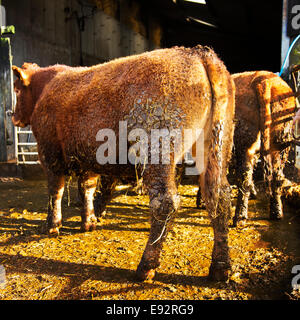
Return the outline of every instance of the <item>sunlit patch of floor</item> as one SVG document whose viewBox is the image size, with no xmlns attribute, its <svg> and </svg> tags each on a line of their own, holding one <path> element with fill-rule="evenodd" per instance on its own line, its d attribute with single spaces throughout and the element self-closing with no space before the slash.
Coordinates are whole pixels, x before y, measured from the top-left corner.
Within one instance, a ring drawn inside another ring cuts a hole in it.
<svg viewBox="0 0 300 320">
<path fill-rule="evenodd" d="M 243 228 L 229 228 L 229 240 L 232 269 L 231 277 L 226 283 L 210 281 L 207 277 L 209 269 L 213 244 L 213 232 L 205 207 L 195 208 L 198 187 L 193 185 L 180 185 L 179 190 L 181 197 L 181 207 L 175 219 L 173 230 L 169 233 L 163 248 L 161 263 L 154 280 L 141 283 L 135 281 L 135 271 L 143 252 L 148 236 L 150 226 L 149 199 L 147 195 L 136 195 L 125 186 L 118 186 L 118 196 L 108 205 L 106 217 L 99 222 L 96 231 L 85 233 L 80 233 L 80 209 L 75 182 L 70 185 L 70 206 L 66 195 L 63 201 L 63 226 L 58 237 L 40 234 L 40 229 L 47 216 L 47 186 L 45 181 L 13 181 L 0 181 L 0 265 L 5 266 L 6 278 L 5 288 L 0 288 L 0 299 L 180 299 L 260 299 L 297 298 L 291 289 L 291 267 L 296 264 L 300 264 L 299 241 L 299 216 L 287 211 L 285 219 L 280 222 L 269 221 L 266 203 L 252 199 L 249 204 L 249 220 Z M 236 193 L 232 193 L 234 207 Z"/>
</svg>

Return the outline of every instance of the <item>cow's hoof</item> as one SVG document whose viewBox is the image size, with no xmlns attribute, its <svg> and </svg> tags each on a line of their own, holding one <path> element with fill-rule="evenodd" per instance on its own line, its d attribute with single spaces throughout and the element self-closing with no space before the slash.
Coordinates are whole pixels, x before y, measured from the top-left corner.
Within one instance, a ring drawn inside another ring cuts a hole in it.
<svg viewBox="0 0 300 320">
<path fill-rule="evenodd" d="M 81 226 L 81 230 L 80 228 L 81 232 L 95 231 L 94 230 L 96 229 L 97 223 L 91 222 L 88 223 L 87 221 L 85 224 L 84 222 Z"/>
<path fill-rule="evenodd" d="M 60 224 L 59 224 L 55 226 L 49 227 L 50 226 L 46 224 L 41 227 L 41 232 L 42 234 L 55 235 L 59 235 L 59 230 L 62 225 Z"/>
<path fill-rule="evenodd" d="M 230 269 L 231 268 L 216 266 L 211 266 L 210 268 L 209 275 L 209 279 L 215 281 L 226 281 L 229 279 Z"/>
<path fill-rule="evenodd" d="M 100 222 L 102 218 L 105 218 L 106 214 L 106 210 L 104 210 L 104 211 L 98 214 L 96 212 L 96 217 L 98 222 Z"/>
<path fill-rule="evenodd" d="M 239 227 L 241 228 L 245 226 L 246 224 L 247 219 L 243 218 L 244 219 L 234 219 L 232 225 L 234 227 Z"/>
<path fill-rule="evenodd" d="M 51 235 L 59 235 L 59 227 L 54 227 L 56 228 L 51 228 L 48 230 L 48 234 Z"/>
<path fill-rule="evenodd" d="M 154 278 L 155 274 L 155 269 L 146 270 L 139 266 L 136 272 L 136 277 L 138 281 L 142 281 L 151 280 Z"/>
</svg>

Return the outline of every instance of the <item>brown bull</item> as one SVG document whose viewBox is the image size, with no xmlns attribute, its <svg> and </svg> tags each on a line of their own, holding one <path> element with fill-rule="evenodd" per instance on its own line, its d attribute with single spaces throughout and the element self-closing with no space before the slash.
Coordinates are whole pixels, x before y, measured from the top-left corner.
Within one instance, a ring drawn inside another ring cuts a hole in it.
<svg viewBox="0 0 300 320">
<path fill-rule="evenodd" d="M 288 157 L 290 143 L 293 139 L 292 132 L 292 120 L 295 110 L 295 99 L 292 90 L 285 81 L 273 73 L 264 71 L 258 71 L 256 72 L 246 72 L 232 75 L 236 88 L 236 122 L 234 137 L 234 158 L 235 163 L 238 192 L 238 196 L 235 215 L 233 221 L 234 225 L 237 225 L 238 221 L 247 219 L 248 215 L 248 200 L 251 192 L 255 193 L 253 179 L 253 170 L 260 156 L 261 156 L 264 179 L 266 186 L 266 193 L 269 197 L 271 219 L 279 219 L 283 216 L 281 199 L 282 187 L 285 178 L 283 172 L 284 167 Z"/>
<path fill-rule="evenodd" d="M 150 198 L 151 226 L 149 239 L 137 270 L 138 279 L 152 278 L 159 263 L 160 251 L 179 205 L 179 200 L 175 180 L 175 169 L 187 150 L 183 148 L 180 155 L 171 148 L 169 163 L 157 163 L 145 162 L 142 167 L 124 163 L 124 154 L 116 152 L 116 163 L 103 163 L 99 161 L 98 152 L 104 146 L 111 147 L 109 142 L 99 139 L 99 130 L 107 129 L 115 133 L 116 151 L 120 147 L 120 139 L 125 139 L 120 130 L 120 122 L 127 121 L 130 129 L 144 129 L 150 142 L 152 129 L 178 129 L 182 134 L 185 129 L 204 128 L 204 172 L 201 184 L 204 199 L 210 215 L 215 236 L 210 273 L 211 277 L 218 279 L 226 279 L 230 265 L 228 249 L 228 221 L 230 214 L 230 188 L 226 178 L 226 174 L 231 153 L 233 137 L 234 97 L 234 84 L 224 65 L 211 49 L 199 46 L 191 49 L 181 48 L 161 49 L 135 56 L 117 59 L 107 63 L 87 68 L 69 68 L 56 74 L 48 84 L 40 78 L 51 68 L 13 68 L 16 76 L 15 89 L 17 93 L 17 103 L 13 121 L 15 125 L 25 126 L 30 123 L 38 144 L 39 157 L 48 179 L 49 201 L 46 228 L 49 233 L 57 232 L 62 222 L 61 205 L 66 175 L 74 172 L 80 175 L 84 198 L 84 209 L 82 213 L 82 230 L 91 230 L 95 228 L 96 222 L 93 205 L 93 200 L 98 175 L 113 177 L 132 177 L 138 172 L 142 176 Z M 189 140 L 189 149 L 196 143 L 197 136 Z M 109 154 L 109 147 L 105 155 Z"/>
</svg>

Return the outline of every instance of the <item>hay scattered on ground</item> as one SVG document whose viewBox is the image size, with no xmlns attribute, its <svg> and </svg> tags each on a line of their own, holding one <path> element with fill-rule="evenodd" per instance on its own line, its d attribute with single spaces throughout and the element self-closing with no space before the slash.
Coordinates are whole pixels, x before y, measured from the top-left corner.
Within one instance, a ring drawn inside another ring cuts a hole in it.
<svg viewBox="0 0 300 320">
<path fill-rule="evenodd" d="M 163 249 L 162 261 L 154 280 L 143 283 L 135 282 L 134 274 L 144 249 L 149 231 L 148 196 L 134 194 L 125 189 L 119 188 L 120 195 L 109 205 L 106 217 L 99 224 L 94 232 L 80 233 L 80 207 L 76 206 L 77 196 L 76 184 L 71 184 L 71 205 L 67 207 L 67 196 L 63 202 L 63 226 L 58 237 L 43 235 L 38 232 L 46 219 L 47 187 L 45 181 L 0 181 L 0 265 L 4 266 L 6 274 L 6 282 L 0 289 L 0 299 L 125 299 L 129 300 L 168 299 L 220 299 L 277 299 L 281 298 L 294 299 L 299 298 L 298 291 L 292 292 L 291 283 L 292 276 L 291 271 L 292 266 L 300 263 L 299 243 L 300 239 L 299 216 L 292 210 L 285 210 L 286 218 L 280 222 L 272 222 L 268 220 L 267 207 L 257 200 L 250 200 L 250 219 L 244 228 L 230 228 L 230 238 L 231 256 L 233 268 L 230 280 L 226 283 L 212 282 L 207 279 L 213 243 L 213 233 L 205 208 L 195 209 L 197 187 L 188 185 L 179 187 L 182 201 L 182 207 L 177 216 L 173 231 L 169 234 Z"/>
</svg>

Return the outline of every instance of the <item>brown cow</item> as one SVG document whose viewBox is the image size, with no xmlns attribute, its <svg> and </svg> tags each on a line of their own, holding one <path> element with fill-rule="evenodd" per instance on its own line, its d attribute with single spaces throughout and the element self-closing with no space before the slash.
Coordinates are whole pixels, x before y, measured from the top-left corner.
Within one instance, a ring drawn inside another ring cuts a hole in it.
<svg viewBox="0 0 300 320">
<path fill-rule="evenodd" d="M 28 76 L 34 75 L 34 78 L 38 73 L 38 81 L 33 88 L 34 91 L 31 98 L 32 100 L 32 104 L 34 107 L 46 86 L 58 73 L 72 68 L 65 65 L 61 65 L 57 64 L 46 68 L 40 68 L 37 64 L 33 63 L 24 63 L 22 67 L 22 71 L 18 68 L 14 66 L 13 69 L 15 73 L 23 72 L 24 78 L 26 73 L 27 77 Z M 112 197 L 112 192 L 114 188 L 116 181 L 108 177 L 103 177 L 101 183 L 101 194 L 100 192 L 96 194 L 94 201 L 95 212 L 98 218 L 104 215 L 105 205 Z M 83 177 L 79 176 L 78 181 L 78 188 L 80 197 L 83 201 L 83 193 L 81 183 Z M 15 90 L 18 94 L 19 89 L 17 87 L 18 83 L 16 83 Z M 15 126 L 16 125 L 23 126 L 17 123 L 16 122 Z M 82 70 L 85 68 L 79 67 L 77 69 L 81 68 Z"/>
<path fill-rule="evenodd" d="M 210 276 L 216 279 L 227 279 L 230 263 L 228 248 L 228 221 L 230 214 L 230 188 L 226 176 L 227 168 L 231 153 L 233 137 L 234 99 L 234 84 L 224 65 L 210 48 L 198 46 L 194 48 L 181 48 L 161 49 L 139 55 L 122 58 L 88 68 L 71 68 L 59 73 L 46 85 L 39 79 L 45 68 L 27 70 L 14 67 L 14 72 L 18 79 L 15 83 L 15 89 L 17 93 L 17 103 L 13 121 L 15 125 L 24 126 L 30 124 L 37 141 L 40 160 L 48 178 L 49 202 L 46 228 L 50 233 L 57 232 L 62 220 L 61 211 L 61 201 L 64 189 L 65 176 L 73 172 L 81 176 L 84 195 L 84 209 L 82 215 L 82 230 L 90 230 L 95 228 L 96 222 L 93 205 L 93 199 L 98 175 L 117 177 L 135 176 L 137 172 L 142 176 L 150 198 L 151 226 L 149 239 L 137 271 L 138 278 L 142 280 L 153 277 L 158 266 L 160 254 L 163 243 L 179 205 L 179 200 L 175 180 L 175 168 L 187 150 L 183 149 L 178 155 L 171 147 L 169 163 L 145 163 L 142 167 L 124 163 L 124 154 L 116 152 L 116 163 L 103 163 L 98 158 L 99 151 L 104 146 L 110 146 L 110 142 L 99 140 L 99 133 L 107 129 L 116 134 L 116 146 L 115 150 L 119 150 L 123 136 L 120 130 L 120 122 L 128 121 L 128 129 L 144 129 L 150 142 L 152 129 L 178 129 L 182 135 L 185 129 L 193 129 L 200 128 L 204 130 L 204 172 L 201 184 L 206 205 L 210 215 L 215 237 Z M 187 148 L 191 148 L 197 139 L 195 135 L 188 142 Z M 110 155 L 109 147 L 104 155 Z M 40 91 L 41 83 L 46 87 Z"/>
<path fill-rule="evenodd" d="M 273 73 L 265 71 L 247 72 L 232 75 L 236 88 L 236 124 L 234 136 L 234 155 L 238 192 L 238 196 L 235 214 L 233 221 L 234 225 L 248 217 L 248 200 L 251 192 L 255 193 L 253 178 L 253 169 L 261 155 L 264 178 L 266 184 L 266 192 L 269 196 L 270 206 L 270 219 L 281 219 L 283 215 L 281 197 L 283 183 L 285 179 L 283 172 L 284 167 L 288 157 L 290 143 L 293 139 L 292 132 L 292 120 L 295 110 L 295 100 L 292 89 L 278 76 Z"/>
</svg>

